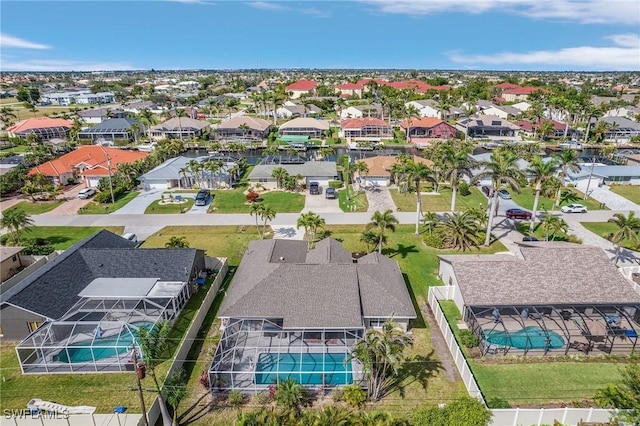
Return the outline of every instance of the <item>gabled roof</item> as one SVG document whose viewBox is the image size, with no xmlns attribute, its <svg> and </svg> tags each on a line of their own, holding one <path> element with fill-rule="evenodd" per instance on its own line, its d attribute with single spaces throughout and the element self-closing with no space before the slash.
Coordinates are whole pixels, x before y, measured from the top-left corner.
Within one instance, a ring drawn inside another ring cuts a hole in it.
<svg viewBox="0 0 640 426">
<path fill-rule="evenodd" d="M 286 122 L 281 125 L 279 129 L 298 128 L 311 128 L 323 130 L 327 130 L 331 127 L 327 121 L 306 117 L 299 117 L 292 120 Z"/>
<path fill-rule="evenodd" d="M 363 326 L 363 317 L 394 317 L 412 318 L 416 316 L 407 288 L 397 263 L 376 253 L 361 258 L 362 262 L 354 263 L 349 253 L 335 240 L 326 239 L 319 242 L 314 250 L 307 253 L 305 241 L 285 240 L 260 240 L 251 242 L 236 273 L 220 311 L 220 317 L 253 318 L 282 318 L 284 328 L 358 328 Z M 299 253 L 306 253 L 304 260 Z"/>
<path fill-rule="evenodd" d="M 273 179 L 272 176 L 273 170 L 280 167 L 284 168 L 290 175 L 294 176 L 299 174 L 304 177 L 319 177 L 332 178 L 337 176 L 337 171 L 336 162 L 328 161 L 309 161 L 302 164 L 262 164 L 256 165 L 250 173 L 248 178 L 251 180 L 262 179 Z"/>
<path fill-rule="evenodd" d="M 116 170 L 118 164 L 125 163 L 132 163 L 139 159 L 145 158 L 148 154 L 143 152 L 98 146 L 80 146 L 79 148 L 56 159 L 47 162 L 35 167 L 30 170 L 29 174 L 33 175 L 38 173 L 54 177 L 73 172 L 76 167 L 81 164 L 88 169 L 98 167 L 102 167 L 105 171 L 109 160 L 112 171 Z"/>
<path fill-rule="evenodd" d="M 443 123 L 453 128 L 452 126 L 442 120 L 438 118 L 430 117 L 422 117 L 420 118 L 412 117 L 410 121 L 404 121 L 399 125 L 406 130 L 409 126 L 413 128 L 417 127 L 426 128 L 431 128 Z"/>
<path fill-rule="evenodd" d="M 201 130 L 210 126 L 209 122 L 194 119 L 187 117 L 174 117 L 162 123 L 155 126 L 151 127 L 151 131 L 172 131 L 174 132 L 182 130 L 183 131 L 194 130 Z"/>
<path fill-rule="evenodd" d="M 314 90 L 317 86 L 317 82 L 310 80 L 302 79 L 285 87 L 287 91 L 310 91 Z"/>
<path fill-rule="evenodd" d="M 364 88 L 364 84 L 354 83 L 348 82 L 336 86 L 337 89 L 344 90 L 363 90 Z"/>
<path fill-rule="evenodd" d="M 390 168 L 397 162 L 398 158 L 397 156 L 375 156 L 373 157 L 369 157 L 358 161 L 364 162 L 367 166 L 368 170 L 367 175 L 372 176 L 380 176 L 385 177 L 391 175 Z M 425 158 L 414 155 L 412 159 L 415 163 L 420 162 L 425 164 L 430 167 L 433 167 L 433 162 Z"/>
<path fill-rule="evenodd" d="M 73 246 L 26 278 L 2 296 L 2 301 L 44 316 L 51 319 L 59 319 L 80 299 L 79 295 L 95 278 L 158 278 L 163 281 L 186 282 L 190 276 L 198 250 L 194 249 L 143 249 L 135 248 L 135 243 L 104 230 Z"/>
<path fill-rule="evenodd" d="M 18 254 L 23 250 L 24 250 L 24 247 L 13 247 L 1 246 L 0 249 L 0 262 L 3 262 L 8 259 Z"/>
<path fill-rule="evenodd" d="M 363 117 L 361 118 L 348 118 L 341 121 L 340 125 L 342 129 L 358 129 L 367 126 L 391 127 L 387 122 L 381 119 L 373 117 Z"/>
<path fill-rule="evenodd" d="M 50 128 L 65 127 L 70 129 L 73 125 L 73 123 L 67 120 L 59 118 L 40 117 L 36 118 L 32 118 L 20 121 L 6 129 L 7 132 L 16 133 L 22 133 L 31 130 L 43 129 Z"/>
<path fill-rule="evenodd" d="M 515 256 L 499 255 L 457 255 L 439 256 L 442 260 L 452 264 L 456 279 L 466 306 L 540 305 L 581 304 L 611 304 L 640 303 L 640 295 L 634 291 L 629 281 L 620 273 L 601 248 L 574 244 L 569 245 L 534 247 L 520 247 L 523 259 Z"/>
<path fill-rule="evenodd" d="M 241 125 L 245 124 L 251 129 L 261 131 L 265 131 L 271 126 L 271 122 L 263 119 L 243 115 L 235 117 L 221 123 L 217 127 L 217 129 L 239 129 Z"/>
<path fill-rule="evenodd" d="M 528 95 L 537 91 L 539 91 L 543 90 L 542 88 L 538 87 L 515 87 L 513 88 L 506 89 L 501 93 L 505 94 L 526 95 Z"/>
</svg>

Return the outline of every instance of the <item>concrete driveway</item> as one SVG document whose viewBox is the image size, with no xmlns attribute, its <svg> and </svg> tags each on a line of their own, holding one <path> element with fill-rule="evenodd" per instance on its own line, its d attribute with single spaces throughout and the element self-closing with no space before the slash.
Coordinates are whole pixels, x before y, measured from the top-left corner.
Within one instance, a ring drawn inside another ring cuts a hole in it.
<svg viewBox="0 0 640 426">
<path fill-rule="evenodd" d="M 50 211 L 42 214 L 53 215 L 73 215 L 77 214 L 78 209 L 85 206 L 90 202 L 93 197 L 88 199 L 82 199 L 78 198 L 78 193 L 85 188 L 83 185 L 78 185 L 68 190 L 65 190 L 63 194 L 57 198 L 67 200 L 56 208 Z"/>
<path fill-rule="evenodd" d="M 305 205 L 302 211 L 304 213 L 311 211 L 315 213 L 342 213 L 342 210 L 340 209 L 338 199 L 325 199 L 325 188 L 321 186 L 320 189 L 320 194 L 315 195 L 311 195 L 308 191 L 305 194 Z"/>
<path fill-rule="evenodd" d="M 111 214 L 114 215 L 137 214 L 144 214 L 145 210 L 152 202 L 161 198 L 161 194 L 165 191 L 161 189 L 152 189 L 154 190 L 143 191 L 136 197 L 124 206 Z"/>
<path fill-rule="evenodd" d="M 383 212 L 390 209 L 395 212 L 396 208 L 395 204 L 390 194 L 390 190 L 388 187 L 380 186 L 369 186 L 365 188 L 365 193 L 367 198 L 368 204 L 368 212 L 373 212 L 378 211 Z"/>
</svg>

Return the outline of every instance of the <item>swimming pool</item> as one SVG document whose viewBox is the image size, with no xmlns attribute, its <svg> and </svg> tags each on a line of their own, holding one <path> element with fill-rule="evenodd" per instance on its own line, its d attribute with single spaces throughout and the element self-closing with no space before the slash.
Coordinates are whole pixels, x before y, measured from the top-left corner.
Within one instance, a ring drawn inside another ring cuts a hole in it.
<svg viewBox="0 0 640 426">
<path fill-rule="evenodd" d="M 278 353 L 263 353 L 259 355 L 256 367 L 255 382 L 262 385 L 273 384 L 278 380 L 283 380 L 287 378 L 294 378 L 299 384 L 308 385 L 319 385 L 323 383 L 323 375 L 325 384 L 332 385 L 344 385 L 353 383 L 351 362 L 344 362 L 347 355 L 343 353 L 310 353 L 300 354 Z"/>
<path fill-rule="evenodd" d="M 131 350 L 132 336 L 128 329 L 125 326 L 119 334 L 108 337 L 94 339 L 92 347 L 91 340 L 79 341 L 68 345 L 66 349 L 53 356 L 53 361 L 65 363 L 82 363 L 114 357 Z M 154 324 L 150 322 L 137 322 L 130 324 L 131 326 L 151 328 Z M 137 337 L 136 331 L 132 329 L 132 333 Z"/>
<path fill-rule="evenodd" d="M 501 346 L 507 346 L 522 349 L 544 349 L 548 347 L 550 349 L 558 349 L 564 347 L 565 343 L 563 337 L 551 330 L 546 332 L 538 326 L 530 326 L 523 329 L 509 332 L 494 330 L 483 330 L 482 334 L 486 340 L 490 343 Z"/>
</svg>

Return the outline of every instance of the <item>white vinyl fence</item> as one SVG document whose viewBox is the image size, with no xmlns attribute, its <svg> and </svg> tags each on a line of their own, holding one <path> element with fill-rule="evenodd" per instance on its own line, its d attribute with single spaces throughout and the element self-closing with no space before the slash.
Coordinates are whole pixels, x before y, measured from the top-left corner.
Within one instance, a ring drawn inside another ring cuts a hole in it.
<svg viewBox="0 0 640 426">
<path fill-rule="evenodd" d="M 517 408 L 513 409 L 492 409 L 493 416 L 491 426 L 498 426 L 539 425 L 553 424 L 556 420 L 564 425 L 576 425 L 580 422 L 609 422 L 611 415 L 611 410 L 587 408 L 527 409 Z M 438 302 L 440 300 L 451 300 L 453 296 L 453 286 L 442 286 L 438 287 L 429 287 L 428 301 L 439 328 L 442 333 L 467 390 L 471 396 L 485 402 L 482 394 L 474 376 L 461 350 Z"/>
</svg>

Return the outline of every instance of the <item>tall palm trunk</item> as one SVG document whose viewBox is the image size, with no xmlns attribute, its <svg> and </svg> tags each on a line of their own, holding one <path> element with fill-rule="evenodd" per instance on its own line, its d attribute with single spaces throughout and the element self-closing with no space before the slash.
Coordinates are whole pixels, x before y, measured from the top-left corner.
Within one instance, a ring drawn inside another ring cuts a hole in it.
<svg viewBox="0 0 640 426">
<path fill-rule="evenodd" d="M 494 187 L 492 192 L 491 203 L 489 207 L 489 215 L 485 240 L 484 246 L 490 246 L 491 233 L 495 211 L 494 206 L 497 205 L 498 193 L 497 189 Z"/>
<path fill-rule="evenodd" d="M 421 193 L 420 182 L 418 181 L 417 180 L 416 185 L 417 202 L 416 213 L 416 214 L 415 234 L 419 236 L 419 228 L 421 212 L 422 208 L 421 197 Z"/>
<path fill-rule="evenodd" d="M 456 185 L 453 181 L 452 184 L 452 195 L 451 208 L 451 212 L 454 213 L 455 211 L 456 200 L 457 194 L 457 183 Z"/>
<path fill-rule="evenodd" d="M 538 205 L 541 191 L 541 182 L 538 182 L 536 185 L 534 202 L 532 211 L 532 215 L 530 223 L 529 232 L 533 232 L 534 227 L 536 218 L 537 210 Z"/>
</svg>

